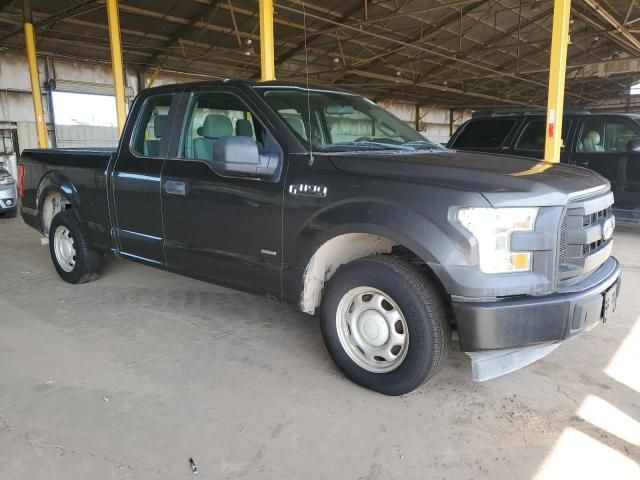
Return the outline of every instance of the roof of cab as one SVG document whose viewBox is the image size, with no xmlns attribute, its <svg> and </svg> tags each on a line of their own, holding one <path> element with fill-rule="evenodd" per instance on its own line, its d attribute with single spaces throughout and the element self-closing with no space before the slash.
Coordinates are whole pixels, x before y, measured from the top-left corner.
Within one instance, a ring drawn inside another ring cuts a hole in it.
<svg viewBox="0 0 640 480">
<path fill-rule="evenodd" d="M 504 109 L 480 110 L 474 111 L 472 114 L 472 119 L 503 118 L 508 117 L 546 116 L 546 109 L 542 108 L 502 108 Z M 605 116 L 622 116 L 635 119 L 636 121 L 640 116 L 640 115 L 628 113 L 606 112 L 593 112 L 589 110 L 582 109 L 566 108 L 563 112 L 564 116 L 588 116 L 592 115 Z"/>
<path fill-rule="evenodd" d="M 158 93 L 168 93 L 194 89 L 207 86 L 216 87 L 225 85 L 248 88 L 284 88 L 286 87 L 315 90 L 322 90 L 340 93 L 347 93 L 352 94 L 352 92 L 335 87 L 329 87 L 318 85 L 296 82 L 276 81 L 278 80 L 261 82 L 251 80 L 235 79 L 225 79 L 223 80 L 214 80 L 194 82 L 180 83 L 164 85 L 143 90 L 141 93 L 151 94 Z"/>
</svg>

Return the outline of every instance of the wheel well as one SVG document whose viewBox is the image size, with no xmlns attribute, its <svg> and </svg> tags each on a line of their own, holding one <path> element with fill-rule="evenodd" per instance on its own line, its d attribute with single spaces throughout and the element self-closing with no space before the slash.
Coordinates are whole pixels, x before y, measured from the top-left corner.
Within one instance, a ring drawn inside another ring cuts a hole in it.
<svg viewBox="0 0 640 480">
<path fill-rule="evenodd" d="M 40 209 L 43 233 L 44 235 L 48 235 L 51 223 L 56 214 L 72 207 L 71 203 L 68 200 L 61 192 L 55 191 L 46 194 L 41 204 Z"/>
<path fill-rule="evenodd" d="M 385 254 L 397 256 L 425 271 L 435 282 L 442 289 L 440 282 L 423 260 L 416 254 L 406 247 L 391 239 L 380 235 L 364 233 L 348 233 L 330 239 L 318 248 L 309 261 L 304 274 L 303 288 L 300 300 L 300 307 L 303 312 L 310 314 L 314 314 L 321 301 L 324 284 L 330 279 L 340 266 L 356 259 L 376 254 Z"/>
</svg>

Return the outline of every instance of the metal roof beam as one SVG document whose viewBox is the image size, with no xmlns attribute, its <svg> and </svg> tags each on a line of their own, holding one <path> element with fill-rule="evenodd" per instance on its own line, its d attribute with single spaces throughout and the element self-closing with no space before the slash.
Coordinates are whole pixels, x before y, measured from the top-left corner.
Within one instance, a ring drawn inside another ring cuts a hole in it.
<svg viewBox="0 0 640 480">
<path fill-rule="evenodd" d="M 459 94 L 497 101 L 504 103 L 513 103 L 513 101 L 495 96 L 476 92 L 462 90 L 444 86 L 431 84 L 426 82 L 415 83 L 410 80 L 361 70 L 356 69 L 352 69 L 347 72 L 353 75 L 369 78 L 388 81 L 392 84 L 399 83 L 439 91 Z M 517 104 L 521 104 L 521 102 L 516 102 Z"/>
<path fill-rule="evenodd" d="M 0 12 L 1 12 L 7 7 L 15 1 L 16 0 L 0 0 Z"/>
<path fill-rule="evenodd" d="M 485 51 L 485 45 L 490 46 L 504 39 L 509 37 L 520 30 L 552 14 L 553 9 L 551 8 L 541 12 L 521 23 L 517 23 L 511 28 L 505 31 L 495 35 L 486 41 L 484 45 L 479 45 L 466 50 L 460 58 L 468 58 L 475 53 Z M 435 71 L 439 68 L 445 68 L 455 63 L 455 60 L 447 60 L 442 63 L 440 67 L 435 67 L 423 73 L 419 78 L 424 78 Z"/>
<path fill-rule="evenodd" d="M 630 32 L 612 15 L 606 10 L 595 0 L 583 0 L 585 4 L 592 8 L 599 16 L 607 22 L 619 32 L 621 36 L 625 38 L 636 50 L 640 51 L 640 40 Z"/>
<path fill-rule="evenodd" d="M 479 6 L 487 2 L 487 0 L 479 0 L 463 7 L 459 12 L 455 12 L 445 17 L 439 22 L 428 29 L 420 32 L 420 34 L 406 40 L 405 43 L 415 43 L 419 42 L 430 35 L 441 30 L 452 23 L 459 20 L 460 16 L 464 16 Z M 373 57 L 366 59 L 366 64 L 370 65 L 374 65 L 378 64 L 380 60 L 401 50 L 405 49 L 405 46 L 400 46 L 398 47 L 389 49 L 389 50 Z"/>
<path fill-rule="evenodd" d="M 307 46 L 308 46 L 310 42 L 324 34 L 323 30 L 318 30 L 310 35 L 306 35 L 306 38 L 296 44 L 296 46 L 283 54 L 277 57 L 276 61 L 276 65 L 280 65 L 294 56 Z M 350 9 L 340 17 L 337 21 L 342 22 L 348 20 L 351 16 L 360 11 L 363 10 L 364 5 L 371 0 L 364 0 L 363 4 L 358 3 L 356 6 Z"/>
<path fill-rule="evenodd" d="M 95 4 L 98 0 L 87 0 L 87 1 L 67 7 L 41 20 L 34 24 L 34 31 L 37 32 L 44 27 L 63 19 L 71 15 L 77 15 L 87 10 L 95 8 Z M 1 37 L 0 38 L 0 43 L 5 40 L 15 35 L 21 34 L 23 29 L 19 28 L 12 32 Z M 3 8 L 7 6 L 10 2 L 3 6 Z"/>
<path fill-rule="evenodd" d="M 186 24 L 181 27 L 175 35 L 171 37 L 169 41 L 164 46 L 164 48 L 169 48 L 174 46 L 179 43 L 182 38 L 200 21 L 206 17 L 208 17 L 214 13 L 218 6 L 221 0 L 211 0 L 210 4 L 203 5 L 199 7 L 195 15 L 190 18 Z M 156 53 L 151 60 L 151 64 L 157 64 L 160 68 L 160 63 L 161 53 Z"/>
</svg>

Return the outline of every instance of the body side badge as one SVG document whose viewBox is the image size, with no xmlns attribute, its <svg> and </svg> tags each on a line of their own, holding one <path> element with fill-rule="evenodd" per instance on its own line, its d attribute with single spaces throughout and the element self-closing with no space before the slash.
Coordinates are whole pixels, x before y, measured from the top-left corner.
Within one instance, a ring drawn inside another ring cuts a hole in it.
<svg viewBox="0 0 640 480">
<path fill-rule="evenodd" d="M 323 198 L 327 197 L 328 189 L 326 186 L 315 185 L 305 184 L 290 184 L 289 187 L 289 194 L 293 195 L 314 197 Z"/>
</svg>

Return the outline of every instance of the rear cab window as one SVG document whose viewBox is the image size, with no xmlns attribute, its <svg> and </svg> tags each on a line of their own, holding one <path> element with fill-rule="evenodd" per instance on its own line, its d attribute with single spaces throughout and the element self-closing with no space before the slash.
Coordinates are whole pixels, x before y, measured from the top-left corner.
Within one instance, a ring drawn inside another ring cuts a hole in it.
<svg viewBox="0 0 640 480">
<path fill-rule="evenodd" d="M 489 149 L 499 149 L 505 144 L 509 136 L 518 121 L 516 118 L 487 118 L 485 119 L 471 120 L 467 124 L 456 138 L 451 146 L 452 148 L 461 149 L 478 149 L 482 150 Z"/>
</svg>

